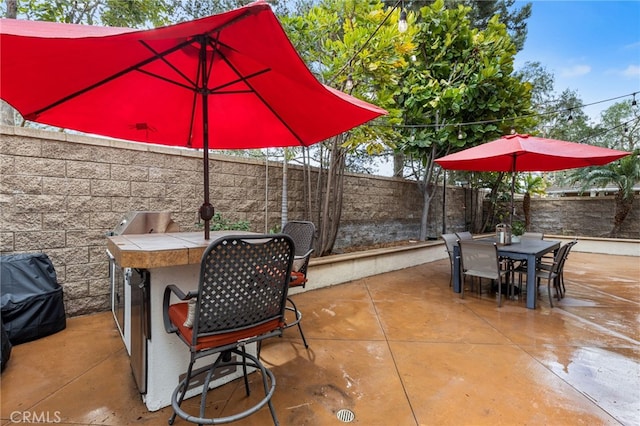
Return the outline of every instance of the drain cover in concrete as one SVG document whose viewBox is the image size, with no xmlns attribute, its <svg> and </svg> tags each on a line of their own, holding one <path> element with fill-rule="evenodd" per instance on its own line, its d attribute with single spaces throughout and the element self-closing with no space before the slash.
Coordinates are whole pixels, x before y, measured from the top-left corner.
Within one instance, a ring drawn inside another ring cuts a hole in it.
<svg viewBox="0 0 640 426">
<path fill-rule="evenodd" d="M 355 415 L 351 410 L 347 409 L 342 409 L 337 412 L 337 418 L 341 421 L 346 423 L 354 421 Z"/>
</svg>

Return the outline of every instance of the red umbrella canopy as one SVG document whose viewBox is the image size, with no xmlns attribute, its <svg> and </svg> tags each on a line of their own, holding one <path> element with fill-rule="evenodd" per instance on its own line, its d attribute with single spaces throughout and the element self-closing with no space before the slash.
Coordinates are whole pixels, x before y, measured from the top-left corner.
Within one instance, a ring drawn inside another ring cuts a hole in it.
<svg viewBox="0 0 640 426">
<path fill-rule="evenodd" d="M 0 22 L 0 96 L 29 120 L 65 128 L 135 141 L 198 148 L 240 149 L 310 145 L 351 129 L 387 112 L 380 108 L 323 85 L 314 77 L 297 53 L 268 4 L 258 2 L 226 13 L 152 30 L 138 30 L 6 19 Z"/>
<path fill-rule="evenodd" d="M 630 154 L 629 152 L 622 151 L 585 144 L 516 134 L 504 136 L 497 140 L 476 146 L 435 160 L 436 163 L 446 169 L 476 171 L 509 172 L 541 171 L 553 171 L 592 166 L 603 165 Z"/>
<path fill-rule="evenodd" d="M 22 114 L 25 119 L 59 127 L 135 141 L 198 148 L 204 150 L 204 201 L 199 213 L 205 222 L 205 239 L 209 239 L 209 222 L 215 212 L 209 201 L 209 175 L 208 148 L 243 149 L 268 147 L 307 146 L 341 133 L 386 113 L 383 109 L 323 85 L 313 76 L 296 51 L 267 3 L 260 1 L 229 12 L 161 28 L 141 31 L 124 28 L 111 28 L 6 19 L 0 20 L 0 96 Z"/>
</svg>

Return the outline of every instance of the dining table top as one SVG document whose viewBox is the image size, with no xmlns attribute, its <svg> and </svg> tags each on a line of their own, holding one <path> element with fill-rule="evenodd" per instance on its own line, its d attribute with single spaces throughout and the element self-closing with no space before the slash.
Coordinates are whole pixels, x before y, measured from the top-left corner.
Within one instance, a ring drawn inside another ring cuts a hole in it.
<svg viewBox="0 0 640 426">
<path fill-rule="evenodd" d="M 532 259 L 532 257 L 540 257 L 548 253 L 553 252 L 560 248 L 561 242 L 559 241 L 539 239 L 521 238 L 519 242 L 513 242 L 509 245 L 497 244 L 498 254 L 502 257 L 518 260 Z M 497 237 L 484 237 L 482 238 L 474 239 L 473 241 L 490 244 L 497 243 Z"/>
<path fill-rule="evenodd" d="M 513 242 L 508 245 L 502 245 L 498 244 L 498 252 L 504 252 L 522 254 L 543 254 L 561 246 L 559 241 L 539 239 L 522 238 L 517 242 Z M 491 243 L 496 243 L 496 237 L 487 237 L 485 238 L 474 240 L 477 241 Z"/>
</svg>

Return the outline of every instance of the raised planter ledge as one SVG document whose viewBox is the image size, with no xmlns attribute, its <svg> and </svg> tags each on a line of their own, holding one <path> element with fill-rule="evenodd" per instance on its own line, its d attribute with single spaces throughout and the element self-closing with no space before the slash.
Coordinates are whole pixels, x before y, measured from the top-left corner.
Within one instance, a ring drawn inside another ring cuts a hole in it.
<svg viewBox="0 0 640 426">
<path fill-rule="evenodd" d="M 381 248 L 363 251 L 328 256 L 310 259 L 308 274 L 309 280 L 305 289 L 291 289 L 291 295 L 303 291 L 321 288 L 344 283 L 369 276 L 381 274 L 447 258 L 448 256 L 442 241 L 413 242 L 406 245 L 387 248 Z"/>
<path fill-rule="evenodd" d="M 442 240 L 411 243 L 407 245 L 334 255 L 311 259 L 309 266 L 308 275 L 309 280 L 305 289 L 297 288 L 291 290 L 291 294 L 340 284 L 367 277 L 444 259 L 448 257 Z M 576 238 L 580 242 L 571 250 L 581 252 L 634 256 L 640 256 L 640 240 L 634 239 L 624 239 L 581 237 L 574 237 L 559 235 L 545 235 L 545 239 L 556 240 L 566 243 Z"/>
<path fill-rule="evenodd" d="M 577 239 L 578 243 L 572 249 L 572 251 L 581 252 L 631 256 L 640 256 L 640 239 L 626 239 L 604 238 L 578 236 L 574 237 L 563 235 L 545 235 L 545 239 L 562 241 L 564 243 Z"/>
</svg>

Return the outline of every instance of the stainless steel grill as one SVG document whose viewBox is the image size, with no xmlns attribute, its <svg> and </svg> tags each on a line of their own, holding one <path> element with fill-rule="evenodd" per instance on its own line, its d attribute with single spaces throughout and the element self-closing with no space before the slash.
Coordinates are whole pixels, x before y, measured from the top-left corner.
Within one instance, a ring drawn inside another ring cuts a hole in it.
<svg viewBox="0 0 640 426">
<path fill-rule="evenodd" d="M 170 218 L 170 212 L 162 211 L 133 211 L 128 213 L 114 229 L 110 233 L 110 235 L 138 234 L 155 233 L 162 233 L 175 232 L 179 231 L 179 226 Z"/>
</svg>

